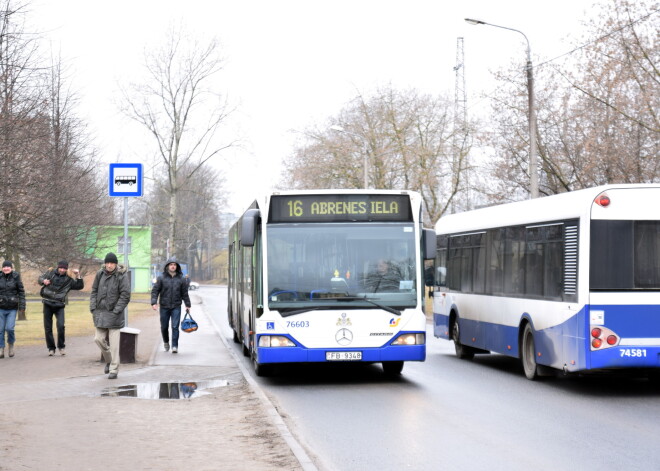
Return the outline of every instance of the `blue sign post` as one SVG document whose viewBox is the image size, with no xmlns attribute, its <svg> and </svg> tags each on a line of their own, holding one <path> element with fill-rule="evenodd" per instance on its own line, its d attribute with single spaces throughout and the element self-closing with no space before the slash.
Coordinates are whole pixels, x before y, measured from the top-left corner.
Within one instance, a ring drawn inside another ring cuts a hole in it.
<svg viewBox="0 0 660 471">
<path fill-rule="evenodd" d="M 143 166 L 139 163 L 111 163 L 109 167 L 109 196 L 114 197 L 124 197 L 124 266 L 128 270 L 128 197 L 139 197 L 143 196 Z M 128 327 L 128 309 L 124 309 L 125 325 L 126 330 Z"/>
<path fill-rule="evenodd" d="M 116 163 L 110 164 L 109 173 L 109 196 L 116 197 L 139 197 L 143 196 L 143 166 L 139 163 Z"/>
</svg>

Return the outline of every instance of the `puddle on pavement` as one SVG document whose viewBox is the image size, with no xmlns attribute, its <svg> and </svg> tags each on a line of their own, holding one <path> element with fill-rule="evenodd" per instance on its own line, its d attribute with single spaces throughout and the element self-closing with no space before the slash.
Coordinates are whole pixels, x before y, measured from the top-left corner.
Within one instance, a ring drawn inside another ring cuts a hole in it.
<svg viewBox="0 0 660 471">
<path fill-rule="evenodd" d="M 209 389 L 228 386 L 228 380 L 211 380 L 209 381 L 187 382 L 153 383 L 142 383 L 105 388 L 100 395 L 103 397 L 134 397 L 142 399 L 186 399 L 199 397 L 211 393 L 205 390 Z"/>
</svg>

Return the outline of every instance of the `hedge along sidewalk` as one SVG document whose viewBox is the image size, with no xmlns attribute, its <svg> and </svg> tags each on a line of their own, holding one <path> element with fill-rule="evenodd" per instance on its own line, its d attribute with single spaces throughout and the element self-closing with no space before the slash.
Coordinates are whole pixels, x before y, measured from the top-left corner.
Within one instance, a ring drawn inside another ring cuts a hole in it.
<svg viewBox="0 0 660 471">
<path fill-rule="evenodd" d="M 15 329 L 17 345 L 26 346 L 42 345 L 44 341 L 43 305 L 40 297 L 28 296 L 26 306 L 26 320 L 17 320 Z M 65 307 L 65 331 L 66 337 L 94 336 L 95 330 L 89 307 L 89 299 L 76 300 L 70 296 L 69 302 Z M 132 293 L 128 308 L 129 316 L 129 327 L 132 319 L 145 316 L 153 316 L 153 311 L 149 304 L 150 295 L 146 293 Z M 53 315 L 53 336 L 57 339 L 56 319 Z"/>
</svg>

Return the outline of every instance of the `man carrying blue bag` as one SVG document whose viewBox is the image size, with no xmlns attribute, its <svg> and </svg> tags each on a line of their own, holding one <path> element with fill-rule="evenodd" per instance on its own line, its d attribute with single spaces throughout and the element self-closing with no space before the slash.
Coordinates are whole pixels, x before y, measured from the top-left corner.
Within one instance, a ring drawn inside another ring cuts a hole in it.
<svg viewBox="0 0 660 471">
<path fill-rule="evenodd" d="M 157 310 L 160 297 L 160 321 L 161 331 L 165 352 L 170 349 L 169 328 L 171 324 L 172 336 L 172 354 L 178 353 L 179 328 L 181 317 L 181 303 L 185 303 L 187 315 L 190 311 L 191 303 L 188 292 L 188 285 L 183 276 L 181 268 L 178 262 L 172 258 L 166 262 L 163 272 L 158 278 L 152 289 L 151 296 L 151 303 L 153 310 Z"/>
</svg>

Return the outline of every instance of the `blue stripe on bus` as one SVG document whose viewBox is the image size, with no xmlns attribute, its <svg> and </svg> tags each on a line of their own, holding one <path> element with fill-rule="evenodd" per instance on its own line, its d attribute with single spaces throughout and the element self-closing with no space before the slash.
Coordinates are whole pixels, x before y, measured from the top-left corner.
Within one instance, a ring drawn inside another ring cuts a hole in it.
<svg viewBox="0 0 660 471">
<path fill-rule="evenodd" d="M 340 352 L 344 351 L 351 352 L 362 352 L 362 362 L 401 361 L 424 361 L 426 357 L 426 345 L 397 345 L 393 346 L 388 344 L 378 347 L 374 347 L 366 348 L 362 347 L 334 348 L 307 348 L 302 346 L 288 347 L 258 347 L 257 351 L 259 363 L 281 363 L 304 362 L 326 362 L 326 352 Z M 287 335 L 294 342 L 296 340 Z"/>
<path fill-rule="evenodd" d="M 575 371 L 591 369 L 660 367 L 660 346 L 622 345 L 603 349 L 592 352 L 590 348 L 590 329 L 588 313 L 592 310 L 605 311 L 605 326 L 615 332 L 620 338 L 628 340 L 639 338 L 660 338 L 660 306 L 650 305 L 593 305 L 584 307 L 579 312 L 562 323 L 540 331 L 534 330 L 536 349 L 541 355 L 537 357 L 537 363 L 561 369 L 565 367 L 567 371 Z M 468 320 L 460 318 L 462 344 L 514 357 L 519 357 L 519 330 L 517 326 L 507 326 L 481 321 Z M 449 316 L 434 313 L 434 336 L 449 339 Z M 645 356 L 622 356 L 622 349 L 642 349 Z M 523 314 L 520 319 L 526 318 L 533 322 L 527 314 Z"/>
<path fill-rule="evenodd" d="M 362 352 L 362 362 L 401 361 L 424 361 L 426 356 L 426 350 L 425 345 L 415 345 L 411 346 L 390 346 L 375 348 L 355 348 L 341 349 L 335 348 L 313 349 L 308 349 L 300 347 L 258 347 L 258 355 L 259 363 L 282 363 L 305 362 L 326 362 L 326 352 L 357 351 Z"/>
</svg>

